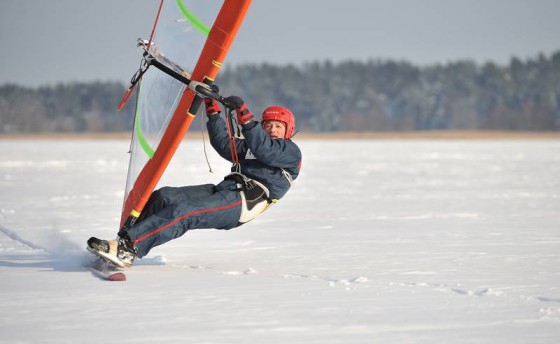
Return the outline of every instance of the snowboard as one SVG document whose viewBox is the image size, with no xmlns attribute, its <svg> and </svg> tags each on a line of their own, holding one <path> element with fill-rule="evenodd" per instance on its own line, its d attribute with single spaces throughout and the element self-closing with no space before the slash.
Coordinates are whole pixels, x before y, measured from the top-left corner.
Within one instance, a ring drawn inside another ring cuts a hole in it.
<svg viewBox="0 0 560 344">
<path fill-rule="evenodd" d="M 113 261 L 109 260 L 97 251 L 87 247 L 88 252 L 92 253 L 97 257 L 90 267 L 91 272 L 96 276 L 102 279 L 109 281 L 126 281 L 126 276 L 119 266 L 114 265 Z"/>
</svg>

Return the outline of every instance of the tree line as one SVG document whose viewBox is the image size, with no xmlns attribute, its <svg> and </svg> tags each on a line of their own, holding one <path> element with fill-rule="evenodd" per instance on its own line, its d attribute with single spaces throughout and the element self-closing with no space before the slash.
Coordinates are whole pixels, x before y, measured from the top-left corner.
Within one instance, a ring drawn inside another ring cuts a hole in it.
<svg viewBox="0 0 560 344">
<path fill-rule="evenodd" d="M 242 97 L 256 115 L 268 105 L 283 105 L 291 108 L 297 118 L 298 130 L 310 132 L 335 131 L 403 131 L 426 130 L 465 130 L 560 131 L 560 51 L 548 56 L 542 54 L 526 60 L 512 58 L 508 64 L 500 65 L 493 63 L 477 64 L 471 61 L 463 61 L 427 66 L 417 66 L 407 62 L 390 60 L 350 61 L 335 63 L 327 61 L 296 65 L 248 64 L 225 68 L 216 80 L 224 95 L 236 94 Z M 131 130 L 134 108 L 132 100 L 121 113 L 116 113 L 116 108 L 128 85 L 116 82 L 63 83 L 55 86 L 34 88 L 6 85 L 0 87 L 0 132 L 90 132 Z"/>
<path fill-rule="evenodd" d="M 115 82 L 103 82 L 81 83 L 75 83 L 62 84 L 37 88 L 28 88 L 10 84 L 0 87 L 0 133 L 45 132 L 90 132 L 121 131 L 130 130 L 131 126 L 132 109 L 126 109 L 125 113 L 117 113 L 116 108 L 125 89 L 123 84 Z"/>
</svg>

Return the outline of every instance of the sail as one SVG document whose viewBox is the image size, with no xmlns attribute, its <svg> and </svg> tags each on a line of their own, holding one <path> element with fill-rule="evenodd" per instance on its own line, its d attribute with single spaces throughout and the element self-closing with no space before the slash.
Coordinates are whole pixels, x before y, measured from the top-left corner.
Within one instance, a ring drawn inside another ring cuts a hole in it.
<svg viewBox="0 0 560 344">
<path fill-rule="evenodd" d="M 133 79 L 130 91 L 137 85 L 136 112 L 131 145 L 131 153 L 120 227 L 134 222 L 142 210 L 191 124 L 203 100 L 185 85 L 191 80 L 211 85 L 214 80 L 222 64 L 249 7 L 251 0 L 161 0 L 151 35 L 143 40 L 139 39 L 138 44 L 144 54 L 140 69 Z M 124 103 L 129 95 L 125 95 Z"/>
</svg>

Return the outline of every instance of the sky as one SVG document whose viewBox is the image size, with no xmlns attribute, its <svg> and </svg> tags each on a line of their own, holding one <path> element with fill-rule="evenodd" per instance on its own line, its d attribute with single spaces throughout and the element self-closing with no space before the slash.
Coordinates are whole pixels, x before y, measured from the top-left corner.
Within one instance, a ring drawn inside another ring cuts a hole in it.
<svg viewBox="0 0 560 344">
<path fill-rule="evenodd" d="M 334 1 L 314 0 L 254 0 L 224 65 L 251 63 L 292 64 L 301 65 L 307 62 L 329 60 L 336 63 L 347 60 L 393 59 L 404 60 L 419 65 L 427 65 L 469 59 L 479 63 L 493 62 L 505 65 L 514 56 L 523 59 L 535 58 L 540 53 L 547 55 L 560 50 L 560 19 L 560 0 L 359 0 Z M 0 84 L 15 83 L 23 86 L 34 87 L 74 81 L 128 81 L 137 68 L 140 57 L 135 45 L 136 38 L 148 36 L 160 0 L 0 0 L 0 40 L 3 50 L 0 67 Z"/>
</svg>

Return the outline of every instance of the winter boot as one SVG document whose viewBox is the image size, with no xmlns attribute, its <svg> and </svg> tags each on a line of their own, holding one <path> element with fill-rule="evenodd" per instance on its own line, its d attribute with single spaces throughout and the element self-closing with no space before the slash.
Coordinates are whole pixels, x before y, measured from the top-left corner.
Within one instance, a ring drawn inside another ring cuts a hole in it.
<svg viewBox="0 0 560 344">
<path fill-rule="evenodd" d="M 104 240 L 92 237 L 87 242 L 88 250 L 106 260 L 120 267 L 130 267 L 137 257 L 136 252 L 131 242 L 123 238 L 119 238 L 116 240 Z"/>
</svg>

